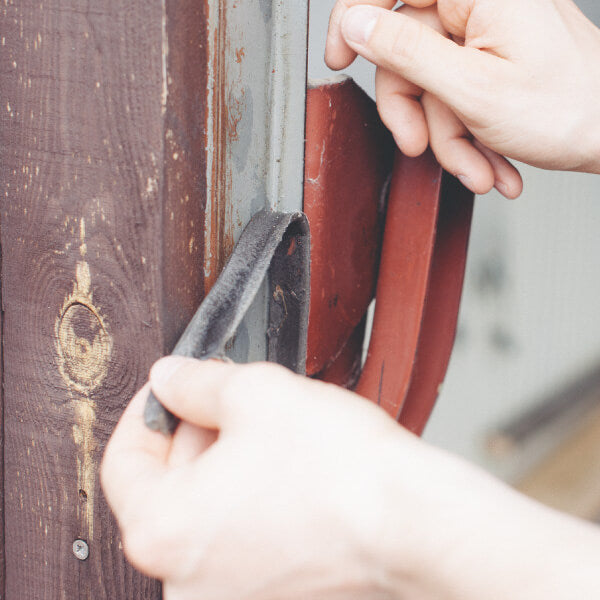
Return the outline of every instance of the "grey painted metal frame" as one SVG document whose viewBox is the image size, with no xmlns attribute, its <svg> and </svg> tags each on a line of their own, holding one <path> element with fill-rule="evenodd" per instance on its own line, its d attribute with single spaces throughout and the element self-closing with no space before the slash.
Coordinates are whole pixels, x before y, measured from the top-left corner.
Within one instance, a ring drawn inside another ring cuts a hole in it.
<svg viewBox="0 0 600 600">
<path fill-rule="evenodd" d="M 208 168 L 208 202 L 205 227 L 205 274 L 209 285 L 214 282 L 239 236 L 253 214 L 264 208 L 286 212 L 300 211 L 303 205 L 304 144 L 308 25 L 308 0 L 208 0 L 209 87 L 207 132 Z M 230 355 L 236 361 L 265 360 L 267 350 L 267 287 L 260 293 L 240 328 Z"/>
</svg>

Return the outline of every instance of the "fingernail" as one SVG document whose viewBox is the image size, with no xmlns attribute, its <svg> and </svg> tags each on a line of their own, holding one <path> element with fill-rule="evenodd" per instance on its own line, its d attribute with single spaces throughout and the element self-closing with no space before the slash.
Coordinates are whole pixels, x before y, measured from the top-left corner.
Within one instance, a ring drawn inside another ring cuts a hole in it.
<svg viewBox="0 0 600 600">
<path fill-rule="evenodd" d="M 458 180 L 462 183 L 463 186 L 471 190 L 472 192 L 473 188 L 473 183 L 472 179 L 468 176 L 460 174 L 458 175 L 457 176 Z"/>
<path fill-rule="evenodd" d="M 348 40 L 358 44 L 363 45 L 368 42 L 377 22 L 378 18 L 380 14 L 380 10 L 372 7 L 362 6 L 350 8 L 344 18 L 342 24 L 342 29 L 344 36 Z"/>
<path fill-rule="evenodd" d="M 188 359 L 180 356 L 170 356 L 161 359 L 156 363 L 155 363 L 150 372 L 150 379 L 151 383 L 161 386 L 166 385 L 174 375 L 184 364 L 188 362 Z"/>
</svg>

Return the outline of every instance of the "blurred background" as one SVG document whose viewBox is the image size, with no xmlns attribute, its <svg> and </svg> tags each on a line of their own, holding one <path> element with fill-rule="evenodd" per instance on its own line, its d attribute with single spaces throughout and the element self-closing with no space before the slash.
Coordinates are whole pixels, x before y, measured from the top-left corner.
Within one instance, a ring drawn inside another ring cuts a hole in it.
<svg viewBox="0 0 600 600">
<path fill-rule="evenodd" d="M 600 523 L 600 176 L 543 171 L 519 164 L 525 183 L 525 193 L 516 201 L 506 201 L 496 192 L 477 198 L 457 341 L 443 391 L 424 436 L 426 440 L 474 462 L 535 498 L 557 508 Z M 326 78 L 335 74 L 324 65 L 323 57 L 328 16 L 336 0 L 321 0 L 310 3 L 309 78 Z M 361 58 L 345 71 L 373 96 L 374 68 Z M 592 21 L 600 25 L 600 3 L 594 0 L 576 2 Z"/>
</svg>

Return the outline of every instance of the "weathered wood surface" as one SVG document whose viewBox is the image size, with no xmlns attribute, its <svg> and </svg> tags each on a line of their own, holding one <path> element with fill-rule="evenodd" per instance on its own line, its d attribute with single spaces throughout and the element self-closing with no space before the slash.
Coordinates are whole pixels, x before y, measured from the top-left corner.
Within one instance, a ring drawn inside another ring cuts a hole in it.
<svg viewBox="0 0 600 600">
<path fill-rule="evenodd" d="M 596 394 L 597 406 L 595 410 L 589 412 L 585 421 L 580 422 L 580 426 L 574 430 L 565 442 L 522 478 L 516 485 L 518 490 L 533 498 L 558 510 L 600 523 L 600 394 Z"/>
<path fill-rule="evenodd" d="M 18 0 L 6 0 L 0 7 L 0 184 L 2 188 L 2 276 L 4 320 L 4 473 L 6 582 L 4 597 L 10 599 L 159 599 L 159 585 L 142 577 L 124 562 L 117 528 L 103 499 L 98 479 L 98 467 L 104 445 L 129 398 L 144 381 L 152 361 L 171 346 L 203 295 L 203 233 L 205 191 L 204 120 L 206 79 L 204 3 L 193 0 Z M 86 562 L 75 559 L 71 545 L 78 537 L 87 541 L 91 552 Z"/>
<path fill-rule="evenodd" d="M 3 385 L 0 385 L 0 598 L 5 599 L 5 554 L 4 549 L 5 545 L 4 532 L 4 413 L 3 390 Z M 2 292 L 1 287 L 1 279 L 0 282 L 0 344 L 1 344 L 3 328 Z M 3 367 L 2 350 L 0 345 L 0 383 L 3 381 Z M 0 244 L 0 274 L 2 266 L 2 249 Z M 2 217 L 0 212 L 0 232 L 2 225 Z"/>
</svg>

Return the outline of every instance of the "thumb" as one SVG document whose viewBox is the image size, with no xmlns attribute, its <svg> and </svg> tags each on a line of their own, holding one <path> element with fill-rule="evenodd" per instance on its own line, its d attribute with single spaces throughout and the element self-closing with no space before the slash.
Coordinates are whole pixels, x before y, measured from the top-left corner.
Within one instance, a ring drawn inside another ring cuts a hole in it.
<svg viewBox="0 0 600 600">
<path fill-rule="evenodd" d="M 239 366 L 215 360 L 203 361 L 176 356 L 170 356 L 157 361 L 150 371 L 150 383 L 153 392 L 165 407 L 182 420 L 209 429 L 220 429 L 227 425 L 235 413 L 232 396 L 224 392 L 228 383 L 236 376 Z"/>
<path fill-rule="evenodd" d="M 342 22 L 342 34 L 348 45 L 368 60 L 386 69 L 402 76 L 411 82 L 435 95 L 447 104 L 467 113 L 472 111 L 474 101 L 481 96 L 481 90 L 496 80 L 495 70 L 501 68 L 504 60 L 476 49 L 461 46 L 428 26 L 404 14 L 370 6 L 356 6 L 347 11 Z"/>
</svg>

